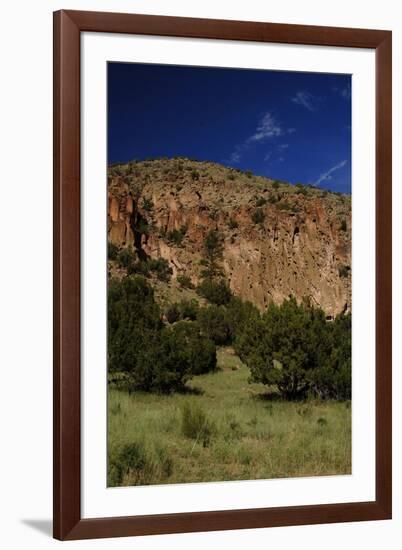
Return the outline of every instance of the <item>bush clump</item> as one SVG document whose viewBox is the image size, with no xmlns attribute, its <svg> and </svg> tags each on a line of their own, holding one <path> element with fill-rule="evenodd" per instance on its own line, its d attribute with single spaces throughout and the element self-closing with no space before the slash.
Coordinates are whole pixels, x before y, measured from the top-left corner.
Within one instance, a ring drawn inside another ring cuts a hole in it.
<svg viewBox="0 0 402 550">
<path fill-rule="evenodd" d="M 298 183 L 295 185 L 296 189 L 296 193 L 305 196 L 308 194 L 308 190 L 306 186 L 300 183 Z"/>
<path fill-rule="evenodd" d="M 228 304 L 232 297 L 232 293 L 229 287 L 224 279 L 216 280 L 204 279 L 201 283 L 197 288 L 197 292 L 206 299 L 213 304 L 220 305 Z"/>
<path fill-rule="evenodd" d="M 194 375 L 216 369 L 216 352 L 215 345 L 207 336 L 202 334 L 198 323 L 191 321 L 183 321 L 170 327 L 163 324 L 161 311 L 154 298 L 153 290 L 144 278 L 137 276 L 133 277 L 129 276 L 121 280 L 112 279 L 109 284 L 108 303 L 108 367 L 110 373 L 118 372 L 125 373 L 126 385 L 130 391 L 138 390 L 161 393 L 170 393 L 174 391 L 183 391 L 185 384 Z M 178 305 L 180 318 L 195 318 L 197 310 L 191 301 L 184 301 Z"/>
<path fill-rule="evenodd" d="M 169 306 L 166 311 L 166 317 L 169 323 L 174 323 L 180 320 L 196 320 L 199 311 L 199 307 L 197 301 L 193 299 L 189 300 L 184 299 L 179 302 L 174 303 Z"/>
<path fill-rule="evenodd" d="M 168 323 L 172 324 L 178 322 L 181 317 L 181 313 L 179 308 L 178 303 L 174 303 L 170 305 L 169 305 L 165 313 Z"/>
<path fill-rule="evenodd" d="M 350 270 L 350 266 L 346 265 L 340 265 L 338 269 L 339 277 L 343 278 L 347 278 L 349 274 Z"/>
<path fill-rule="evenodd" d="M 142 207 L 146 212 L 150 212 L 152 211 L 154 206 L 152 201 L 150 198 L 144 197 L 142 203 Z"/>
<path fill-rule="evenodd" d="M 267 199 L 264 197 L 259 197 L 256 202 L 256 206 L 258 207 L 262 207 L 263 206 L 267 203 Z"/>
<path fill-rule="evenodd" d="M 138 390 L 160 393 L 171 393 L 177 391 L 183 391 L 186 383 L 192 376 L 192 367 L 189 354 L 186 351 L 186 342 L 183 336 L 172 327 L 163 327 L 161 330 L 154 333 L 150 336 L 143 338 L 140 349 L 137 350 L 135 361 L 130 370 L 129 387 L 129 391 Z"/>
<path fill-rule="evenodd" d="M 181 245 L 187 231 L 187 226 L 183 225 L 178 229 L 174 229 L 166 233 L 166 236 L 167 240 L 179 246 Z"/>
<path fill-rule="evenodd" d="M 139 349 L 143 346 L 143 338 L 152 339 L 153 335 L 161 330 L 162 326 L 160 309 L 154 298 L 154 293 L 152 288 L 142 276 L 130 277 L 121 280 L 111 279 L 109 283 L 108 300 L 108 359 L 109 371 L 131 372 L 136 366 Z"/>
<path fill-rule="evenodd" d="M 226 308 L 214 304 L 208 307 L 200 309 L 198 316 L 198 320 L 202 333 L 215 343 L 215 344 L 220 346 L 230 344 L 232 340 L 233 335 L 229 317 L 228 317 Z"/>
<path fill-rule="evenodd" d="M 235 349 L 239 356 L 250 367 L 252 380 L 270 386 L 275 385 L 283 397 L 290 399 L 301 398 L 311 394 L 321 398 L 350 399 L 351 393 L 351 357 L 350 334 L 351 320 L 350 315 L 340 315 L 331 323 L 327 322 L 323 311 L 306 303 L 298 304 L 294 298 L 290 298 L 280 305 L 270 304 L 266 312 L 261 316 L 251 317 L 235 342 Z"/>
<path fill-rule="evenodd" d="M 121 448 L 113 460 L 110 461 L 108 472 L 108 486 L 121 486 L 126 475 L 133 479 L 133 484 L 138 484 L 147 477 L 147 472 L 152 469 L 143 445 L 136 442 L 132 442 L 125 445 Z"/>
<path fill-rule="evenodd" d="M 119 249 L 117 245 L 111 242 L 108 242 L 107 245 L 107 250 L 108 260 L 116 261 L 118 258 Z"/>
<path fill-rule="evenodd" d="M 149 277 L 152 273 L 156 275 L 157 279 L 165 282 L 170 280 L 173 271 L 168 262 L 165 258 L 161 258 L 142 260 L 135 261 L 134 255 L 126 266 L 125 266 L 129 275 L 135 275 L 133 274 L 141 275 L 145 277 Z"/>
<path fill-rule="evenodd" d="M 205 267 L 204 268 L 201 273 L 202 278 L 211 282 L 223 275 L 223 270 L 221 264 L 223 257 L 223 252 L 224 248 L 222 235 L 216 230 L 210 230 L 205 237 L 203 245 L 203 257 L 200 264 Z"/>
<path fill-rule="evenodd" d="M 130 269 L 134 263 L 136 259 L 136 255 L 134 251 L 131 247 L 126 247 L 119 251 L 116 257 L 118 262 L 121 268 L 122 267 L 128 269 Z"/>
<path fill-rule="evenodd" d="M 261 208 L 257 208 L 252 214 L 252 221 L 256 224 L 262 224 L 264 221 L 266 216 L 264 212 Z"/>
<path fill-rule="evenodd" d="M 239 224 L 238 223 L 234 218 L 230 218 L 228 222 L 228 228 L 232 230 L 237 229 Z"/>
<path fill-rule="evenodd" d="M 168 479 L 173 473 L 174 462 L 171 456 L 167 452 L 167 450 L 158 446 L 153 450 L 147 449 L 142 441 L 134 441 L 123 445 L 112 453 L 109 457 L 108 472 L 108 486 L 137 485 L 146 485 L 153 482 L 156 476 L 159 479 Z"/>
<path fill-rule="evenodd" d="M 179 321 L 174 327 L 174 331 L 185 345 L 182 352 L 186 354 L 191 368 L 191 375 L 197 375 L 204 374 L 215 371 L 217 366 L 216 346 L 214 342 L 206 335 L 201 332 L 198 322 L 184 321 Z"/>
<path fill-rule="evenodd" d="M 173 271 L 168 262 L 165 258 L 160 257 L 156 259 L 151 259 L 146 262 L 149 266 L 149 270 L 155 273 L 158 279 L 162 281 L 166 281 L 170 280 Z"/>
<path fill-rule="evenodd" d="M 195 288 L 194 287 L 190 277 L 186 275 L 178 275 L 177 277 L 177 281 L 182 288 L 191 289 Z"/>
<path fill-rule="evenodd" d="M 203 409 L 196 402 L 186 402 L 183 406 L 181 413 L 182 413 L 182 434 L 186 437 L 202 443 L 203 447 L 207 447 L 209 445 L 215 429 L 213 422 L 209 420 Z"/>
</svg>

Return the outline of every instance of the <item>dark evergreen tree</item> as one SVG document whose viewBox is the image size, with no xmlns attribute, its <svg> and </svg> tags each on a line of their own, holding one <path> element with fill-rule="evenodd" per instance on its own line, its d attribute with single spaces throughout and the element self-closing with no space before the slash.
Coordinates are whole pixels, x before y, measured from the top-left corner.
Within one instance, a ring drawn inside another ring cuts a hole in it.
<svg viewBox="0 0 402 550">
<path fill-rule="evenodd" d="M 202 278 L 212 281 L 223 276 L 223 272 L 221 264 L 223 257 L 223 251 L 224 249 L 222 239 L 217 230 L 210 230 L 204 239 L 203 256 L 202 265 L 205 267 L 201 273 Z"/>
</svg>

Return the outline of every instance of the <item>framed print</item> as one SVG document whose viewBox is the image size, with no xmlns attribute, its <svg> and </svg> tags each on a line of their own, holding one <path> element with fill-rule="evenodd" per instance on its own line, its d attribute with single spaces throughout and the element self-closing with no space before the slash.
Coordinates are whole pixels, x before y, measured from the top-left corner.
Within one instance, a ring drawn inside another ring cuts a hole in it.
<svg viewBox="0 0 402 550">
<path fill-rule="evenodd" d="M 391 32 L 384 31 L 62 10 L 54 15 L 54 536 L 60 540 L 387 519 L 391 514 Z"/>
</svg>

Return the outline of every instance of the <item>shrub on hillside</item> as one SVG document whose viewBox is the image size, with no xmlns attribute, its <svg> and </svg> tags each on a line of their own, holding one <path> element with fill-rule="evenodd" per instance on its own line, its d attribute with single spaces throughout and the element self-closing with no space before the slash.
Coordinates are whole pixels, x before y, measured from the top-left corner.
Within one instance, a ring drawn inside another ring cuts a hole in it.
<svg viewBox="0 0 402 550">
<path fill-rule="evenodd" d="M 142 207 L 146 212 L 150 212 L 152 211 L 154 206 L 152 201 L 150 198 L 144 197 L 142 203 Z"/>
<path fill-rule="evenodd" d="M 234 230 L 232 229 L 237 229 L 239 224 L 238 223 L 234 218 L 230 218 L 228 222 L 228 225 L 229 229 Z"/>
<path fill-rule="evenodd" d="M 250 319 L 258 317 L 260 316 L 258 309 L 250 302 L 242 300 L 238 297 L 233 296 L 226 306 L 226 315 L 231 331 L 232 340 L 236 340 L 234 339 L 243 332 L 245 326 Z"/>
<path fill-rule="evenodd" d="M 135 229 L 135 232 L 141 235 L 150 235 L 150 234 L 152 230 L 152 226 L 146 221 L 148 220 L 141 218 L 138 222 Z"/>
<path fill-rule="evenodd" d="M 174 229 L 172 230 L 167 232 L 166 235 L 167 240 L 179 246 L 181 245 L 187 231 L 187 226 L 183 225 L 178 229 Z"/>
<path fill-rule="evenodd" d="M 208 418 L 206 414 L 199 404 L 194 402 L 187 402 L 183 405 L 182 412 L 182 432 L 184 436 L 193 439 L 197 442 L 202 443 L 203 447 L 207 447 L 209 444 L 215 430 L 215 426 Z"/>
<path fill-rule="evenodd" d="M 350 369 L 350 336 L 350 318 L 346 321 L 337 318 L 333 324 L 326 322 L 324 312 L 305 303 L 297 304 L 296 299 L 292 298 L 279 305 L 270 304 L 266 312 L 260 317 L 251 317 L 246 324 L 243 331 L 236 340 L 235 348 L 242 360 L 250 367 L 252 380 L 269 386 L 276 385 L 280 393 L 286 398 L 304 397 L 310 393 L 323 398 L 333 397 L 346 398 L 350 393 L 351 384 Z"/>
<path fill-rule="evenodd" d="M 134 478 L 134 483 L 137 484 L 146 477 L 147 473 L 152 468 L 146 452 L 143 445 L 137 442 L 133 442 L 124 445 L 110 461 L 108 476 L 108 486 L 117 486 L 122 485 L 124 478 L 129 475 Z"/>
<path fill-rule="evenodd" d="M 107 249 L 108 259 L 113 261 L 116 260 L 117 260 L 119 251 L 119 249 L 117 245 L 111 242 L 108 242 L 107 245 Z"/>
<path fill-rule="evenodd" d="M 206 299 L 213 304 L 219 305 L 223 305 L 228 303 L 232 297 L 231 291 L 224 278 L 217 281 L 206 279 L 201 282 L 201 283 L 197 288 L 197 292 Z"/>
<path fill-rule="evenodd" d="M 222 234 L 216 230 L 210 230 L 205 237 L 203 245 L 203 257 L 200 264 L 204 266 L 204 268 L 201 273 L 202 278 L 211 282 L 215 280 L 223 275 L 223 270 L 221 264 L 222 263 L 224 247 Z"/>
<path fill-rule="evenodd" d="M 181 313 L 177 303 L 173 303 L 168 306 L 165 313 L 168 323 L 172 324 L 178 321 L 181 317 Z"/>
<path fill-rule="evenodd" d="M 147 261 L 142 261 L 141 260 L 134 262 L 134 261 L 127 267 L 127 271 L 128 275 L 140 275 L 146 277 L 148 277 L 150 273 L 149 264 Z"/>
<path fill-rule="evenodd" d="M 125 371 L 128 376 L 129 390 L 140 389 L 146 391 L 170 392 L 181 388 L 190 375 L 190 366 L 188 360 L 184 361 L 180 352 L 181 342 L 167 329 L 163 329 L 159 307 L 155 302 L 152 288 L 140 277 L 128 277 L 120 281 L 112 280 L 109 287 L 108 300 L 108 363 L 110 371 Z"/>
<path fill-rule="evenodd" d="M 233 335 L 229 317 L 228 317 L 226 308 L 222 306 L 212 305 L 205 308 L 201 308 L 197 317 L 202 333 L 215 343 L 217 345 L 227 345 L 231 343 Z"/>
<path fill-rule="evenodd" d="M 199 306 L 196 300 L 193 299 L 189 300 L 184 299 L 179 302 L 179 307 L 182 319 L 196 320 L 198 315 L 199 310 Z"/>
<path fill-rule="evenodd" d="M 108 296 L 108 365 L 109 371 L 115 371 L 132 372 L 136 367 L 139 348 L 144 347 L 144 340 L 151 340 L 154 334 L 162 328 L 160 307 L 155 303 L 153 290 L 143 277 L 136 276 L 124 278 L 120 281 L 112 278 L 109 283 Z"/>
<path fill-rule="evenodd" d="M 342 314 L 337 316 L 333 322 L 327 324 L 328 352 L 328 356 L 323 359 L 318 368 L 313 371 L 311 375 L 311 381 L 313 393 L 323 398 L 330 398 L 340 400 L 344 400 L 351 399 L 351 314 L 346 315 Z"/>
<path fill-rule="evenodd" d="M 346 265 L 340 265 L 338 269 L 339 276 L 342 278 L 344 278 L 348 277 L 350 271 L 350 267 Z"/>
<path fill-rule="evenodd" d="M 177 277 L 177 281 L 182 288 L 191 289 L 195 288 L 194 287 L 190 277 L 186 275 L 178 275 Z"/>
<path fill-rule="evenodd" d="M 256 204 L 257 207 L 261 207 L 263 206 L 267 203 L 267 199 L 265 197 L 261 197 L 257 199 Z"/>
<path fill-rule="evenodd" d="M 257 208 L 252 214 L 252 221 L 256 224 L 261 224 L 264 222 L 265 218 L 266 217 L 264 212 L 261 208 Z"/>
<path fill-rule="evenodd" d="M 121 249 L 117 256 L 117 259 L 120 266 L 125 268 L 128 269 L 132 266 L 135 261 L 136 257 L 134 250 L 130 247 L 126 247 L 126 248 Z"/>
<path fill-rule="evenodd" d="M 133 256 L 126 266 L 128 275 L 132 275 L 136 274 L 146 277 L 150 276 L 151 273 L 155 274 L 158 279 L 165 282 L 170 280 L 173 271 L 169 264 L 167 260 L 163 258 L 149 259 L 135 261 L 135 257 Z"/>
<path fill-rule="evenodd" d="M 198 304 L 196 300 L 186 300 L 184 299 L 179 302 L 174 303 L 169 306 L 166 311 L 166 317 L 169 323 L 174 323 L 180 320 L 196 320 L 199 310 Z"/>
<path fill-rule="evenodd" d="M 183 390 L 186 382 L 192 377 L 192 366 L 190 360 L 190 356 L 186 348 L 186 341 L 185 337 L 173 328 L 165 327 L 153 334 L 153 337 L 147 341 L 143 341 L 142 345 L 137 354 L 136 367 L 130 373 L 130 389 L 163 393 L 170 393 Z"/>
<path fill-rule="evenodd" d="M 296 193 L 301 194 L 305 196 L 308 194 L 308 190 L 306 186 L 300 183 L 296 183 L 298 184 L 295 184 L 296 189 Z"/>
<path fill-rule="evenodd" d="M 162 281 L 168 281 L 171 277 L 173 271 L 168 262 L 165 258 L 160 257 L 160 258 L 148 260 L 149 270 L 155 273 L 158 279 Z"/>
<path fill-rule="evenodd" d="M 200 327 L 197 322 L 185 321 L 180 321 L 175 325 L 173 330 L 181 339 L 185 345 L 182 351 L 186 354 L 189 362 L 192 375 L 199 375 L 215 371 L 217 366 L 216 347 L 213 341 L 205 335 L 201 333 Z"/>
<path fill-rule="evenodd" d="M 214 343 L 205 335 L 201 333 L 198 323 L 191 321 L 182 321 L 171 327 L 164 326 L 161 320 L 161 313 L 159 307 L 155 301 L 152 287 L 141 277 L 135 276 L 120 280 L 112 279 L 109 284 L 108 303 L 108 368 L 111 373 L 124 372 L 127 387 L 131 391 L 138 390 L 163 393 L 182 391 L 186 383 L 193 375 L 211 371 L 216 368 L 216 351 Z M 194 304 L 190 301 L 184 301 L 178 305 L 180 317 L 195 318 Z"/>
</svg>

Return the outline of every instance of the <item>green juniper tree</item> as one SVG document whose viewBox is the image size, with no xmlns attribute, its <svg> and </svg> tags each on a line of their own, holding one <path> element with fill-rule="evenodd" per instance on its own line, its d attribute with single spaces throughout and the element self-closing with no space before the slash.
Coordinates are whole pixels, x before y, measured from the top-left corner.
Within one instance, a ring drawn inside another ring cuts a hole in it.
<svg viewBox="0 0 402 550">
<path fill-rule="evenodd" d="M 223 252 L 224 248 L 221 236 L 217 230 L 210 230 L 204 239 L 203 256 L 201 263 L 204 267 L 201 273 L 202 279 L 207 279 L 211 281 L 223 276 L 223 271 L 221 265 L 223 257 Z"/>
<path fill-rule="evenodd" d="M 276 386 L 283 397 L 290 399 L 306 396 L 310 393 L 321 398 L 349 399 L 351 394 L 351 345 L 350 336 L 351 316 L 340 315 L 331 323 L 326 321 L 324 312 L 319 308 L 315 308 L 306 302 L 299 304 L 293 296 L 279 305 L 271 303 L 265 313 L 260 316 L 251 316 L 235 341 L 236 351 L 240 357 L 250 368 L 252 380 L 271 386 Z"/>
<path fill-rule="evenodd" d="M 233 296 L 230 289 L 223 277 L 224 273 L 222 266 L 223 254 L 224 247 L 222 237 L 217 230 L 210 230 L 207 234 L 204 240 L 203 253 L 203 258 L 201 262 L 203 269 L 201 272 L 202 281 L 198 288 L 198 292 L 205 298 L 212 303 L 219 305 L 227 304 Z"/>
</svg>

